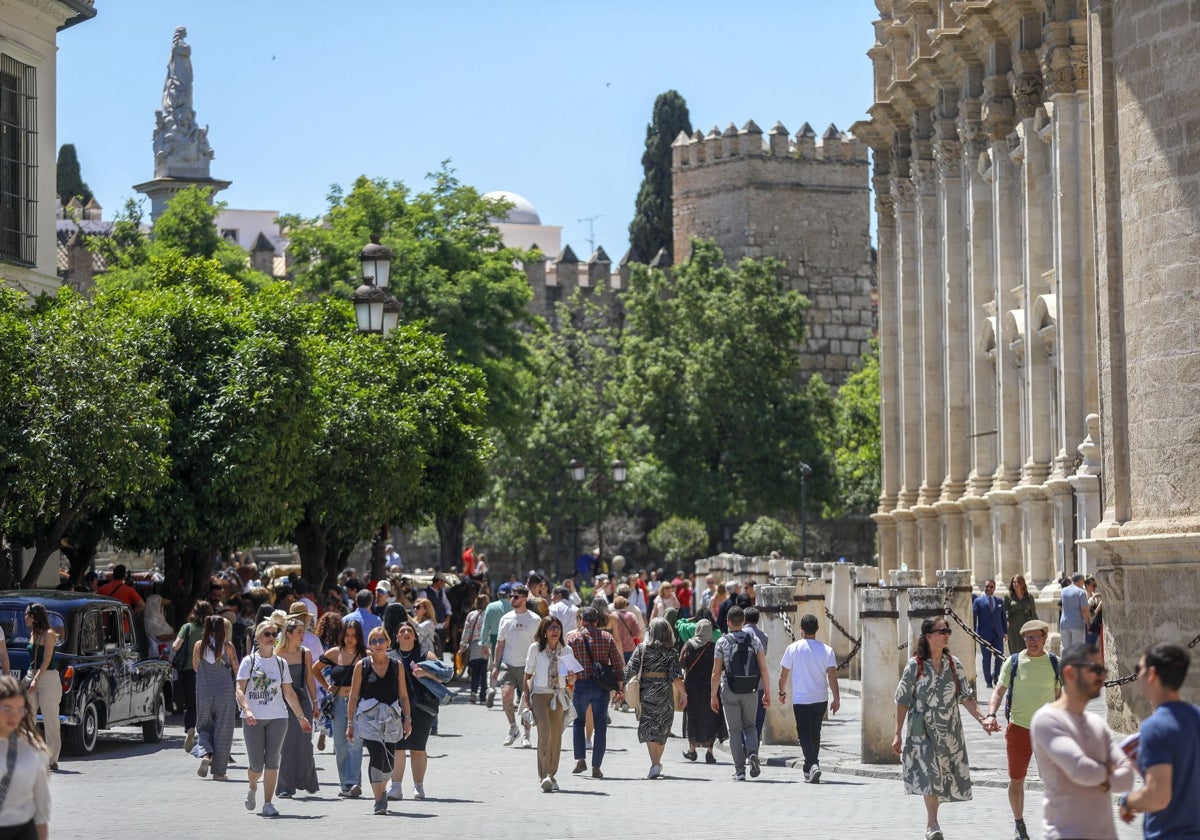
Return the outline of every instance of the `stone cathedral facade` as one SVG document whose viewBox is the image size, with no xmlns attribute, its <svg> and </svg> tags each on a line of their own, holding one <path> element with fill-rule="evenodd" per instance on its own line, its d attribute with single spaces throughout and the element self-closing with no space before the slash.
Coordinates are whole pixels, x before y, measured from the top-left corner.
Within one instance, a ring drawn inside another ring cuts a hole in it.
<svg viewBox="0 0 1200 840">
<path fill-rule="evenodd" d="M 1126 673 L 1144 646 L 1159 639 L 1187 643 L 1200 632 L 1194 604 L 1200 581 L 1200 329 L 1200 18 L 1189 0 L 878 0 L 871 118 L 852 130 L 873 148 L 879 255 L 883 467 L 878 522 L 882 567 L 920 569 L 930 586 L 937 568 L 971 568 L 977 583 L 993 575 L 1002 586 L 1017 572 L 1052 597 L 1058 575 L 1077 570 L 1097 574 L 1105 600 L 1107 657 Z M 1110 693 L 1114 722 L 1127 724 L 1136 689 Z"/>
</svg>

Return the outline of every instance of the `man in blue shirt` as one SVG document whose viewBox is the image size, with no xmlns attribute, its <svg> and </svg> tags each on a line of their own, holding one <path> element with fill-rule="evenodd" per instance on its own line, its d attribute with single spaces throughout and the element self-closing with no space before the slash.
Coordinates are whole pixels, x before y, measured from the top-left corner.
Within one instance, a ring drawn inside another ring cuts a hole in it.
<svg viewBox="0 0 1200 840">
<path fill-rule="evenodd" d="M 1120 799 L 1120 817 L 1128 824 L 1138 812 L 1144 813 L 1143 832 L 1146 840 L 1200 840 L 1200 708 L 1181 701 L 1179 692 L 1191 661 L 1187 650 L 1176 644 L 1158 643 L 1145 650 L 1138 664 L 1138 687 L 1155 711 L 1141 724 L 1136 750 L 1138 768 L 1144 779 L 1144 785 Z"/>
<path fill-rule="evenodd" d="M 374 601 L 373 593 L 366 589 L 360 589 L 355 597 L 357 608 L 343 617 L 343 624 L 353 620 L 359 622 L 362 628 L 362 640 L 368 639 L 371 630 L 382 625 L 382 620 L 370 611 Z"/>
<path fill-rule="evenodd" d="M 988 645 L 981 645 L 984 676 L 987 688 L 992 688 L 998 679 L 1004 659 L 1003 652 L 1008 629 L 1006 611 L 1003 605 L 995 596 L 995 580 L 988 579 L 984 585 L 984 593 L 973 600 L 973 612 L 975 631 Z M 1001 653 L 994 656 L 990 648 L 994 648 Z"/>
<path fill-rule="evenodd" d="M 1062 609 L 1060 621 L 1061 649 L 1065 650 L 1069 647 L 1085 642 L 1087 625 L 1090 621 L 1087 592 L 1083 587 L 1084 575 L 1076 572 L 1071 579 L 1071 585 L 1064 588 L 1061 594 L 1061 605 Z"/>
</svg>

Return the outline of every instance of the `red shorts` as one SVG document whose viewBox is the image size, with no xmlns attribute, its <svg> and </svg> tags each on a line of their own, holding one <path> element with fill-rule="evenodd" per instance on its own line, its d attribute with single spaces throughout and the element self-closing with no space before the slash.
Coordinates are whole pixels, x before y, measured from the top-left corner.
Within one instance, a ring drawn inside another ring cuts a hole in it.
<svg viewBox="0 0 1200 840">
<path fill-rule="evenodd" d="M 1008 772 L 1009 778 L 1013 780 L 1021 780 L 1025 779 L 1032 756 L 1032 746 L 1030 730 L 1015 724 L 1009 723 L 1005 732 Z"/>
</svg>

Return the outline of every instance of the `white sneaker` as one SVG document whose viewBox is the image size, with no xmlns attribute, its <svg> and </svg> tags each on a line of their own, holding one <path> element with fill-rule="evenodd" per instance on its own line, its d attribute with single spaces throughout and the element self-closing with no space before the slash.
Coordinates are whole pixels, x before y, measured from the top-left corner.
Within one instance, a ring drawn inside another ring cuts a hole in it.
<svg viewBox="0 0 1200 840">
<path fill-rule="evenodd" d="M 542 790 L 547 793 L 552 792 L 554 785 L 553 781 L 550 776 L 545 776 L 541 781 L 540 785 Z"/>
<path fill-rule="evenodd" d="M 519 735 L 519 731 L 515 725 L 511 725 L 507 736 L 503 742 L 504 747 L 510 746 L 515 742 Z"/>
<path fill-rule="evenodd" d="M 403 800 L 403 793 L 401 784 L 397 782 L 392 782 L 387 791 L 387 799 L 395 801 Z"/>
<path fill-rule="evenodd" d="M 532 748 L 531 740 L 528 734 L 524 734 L 521 739 L 521 748 L 526 749 Z"/>
<path fill-rule="evenodd" d="M 426 800 L 426 795 L 423 787 L 423 783 L 414 783 L 414 798 L 417 800 Z"/>
<path fill-rule="evenodd" d="M 551 777 L 552 787 L 552 791 L 557 792 L 560 790 L 559 785 L 557 781 L 554 777 Z"/>
<path fill-rule="evenodd" d="M 261 811 L 261 815 L 265 817 L 274 817 L 279 816 L 279 813 L 273 804 L 269 802 L 265 802 L 262 807 Z"/>
<path fill-rule="evenodd" d="M 250 789 L 247 793 L 244 804 L 247 810 L 252 811 L 256 808 L 256 789 Z"/>
<path fill-rule="evenodd" d="M 803 778 L 805 782 L 811 782 L 811 775 L 810 770 L 803 770 Z"/>
<path fill-rule="evenodd" d="M 808 777 L 808 781 L 813 784 L 819 784 L 821 775 L 821 769 L 818 764 L 814 764 L 810 770 Z"/>
<path fill-rule="evenodd" d="M 496 688 L 489 688 L 486 693 L 486 697 L 485 702 L 486 708 L 491 709 L 494 707 L 496 695 Z"/>
<path fill-rule="evenodd" d="M 661 765 L 657 764 L 653 764 L 650 769 L 647 776 L 648 779 L 655 779 L 660 777 L 663 769 Z"/>
</svg>

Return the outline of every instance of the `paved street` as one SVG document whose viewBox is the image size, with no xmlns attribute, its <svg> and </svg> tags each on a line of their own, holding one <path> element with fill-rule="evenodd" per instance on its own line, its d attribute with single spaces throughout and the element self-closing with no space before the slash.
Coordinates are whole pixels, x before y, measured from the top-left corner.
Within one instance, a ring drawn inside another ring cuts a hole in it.
<svg viewBox="0 0 1200 840">
<path fill-rule="evenodd" d="M 718 751 L 719 765 L 686 762 L 679 754 L 685 744 L 673 738 L 666 755 L 666 779 L 644 780 L 649 763 L 630 714 L 615 714 L 603 780 L 572 776 L 570 748 L 565 751 L 560 772 L 561 793 L 545 795 L 537 786 L 534 751 L 501 747 L 506 728 L 501 710 L 456 703 L 442 710 L 441 735 L 431 739 L 426 801 L 394 802 L 389 831 L 419 831 L 427 837 L 512 838 L 626 838 L 660 833 L 664 837 L 723 835 L 733 824 L 745 825 L 754 837 L 845 838 L 849 837 L 922 838 L 924 809 L 918 797 L 905 796 L 899 780 L 855 775 L 855 771 L 894 775 L 896 768 L 857 767 L 858 699 L 848 695 L 842 712 L 827 724 L 826 774 L 820 786 L 804 785 L 799 769 L 769 765 L 757 781 L 732 782 L 728 753 Z M 109 838 L 230 837 L 263 830 L 265 819 L 244 810 L 245 776 L 244 753 L 238 729 L 229 783 L 198 779 L 197 762 L 181 750 L 183 734 L 176 717 L 163 744 L 151 748 L 132 729 L 103 740 L 94 757 L 84 760 L 65 758 L 51 785 L 56 805 L 51 823 L 52 837 Z M 343 800 L 336 798 L 337 782 L 331 744 L 317 760 L 321 794 L 277 801 L 281 814 L 271 835 L 308 838 L 348 836 L 345 832 L 383 829 L 389 824 L 371 815 L 371 799 Z M 1007 802 L 996 761 L 1003 752 L 972 749 L 972 771 L 979 779 L 973 802 L 943 806 L 942 825 L 948 840 L 992 840 L 1011 836 Z M 765 747 L 762 754 L 774 765 L 799 754 L 797 749 Z M 1039 794 L 1029 795 L 1030 829 L 1036 829 Z M 1140 837 L 1140 827 L 1121 827 L 1121 839 Z M 755 811 L 729 809 L 741 803 Z"/>
</svg>

